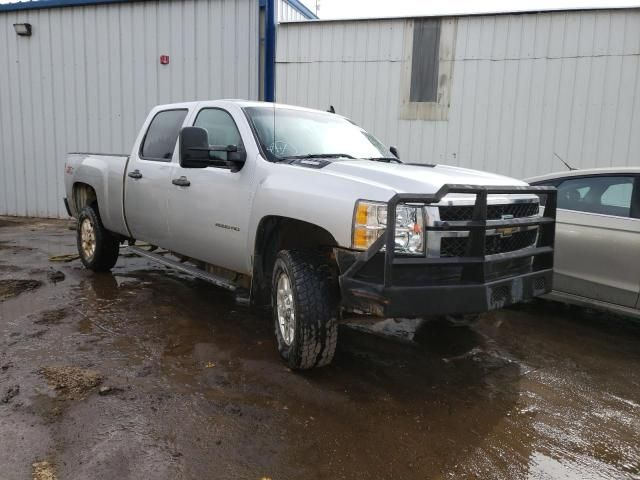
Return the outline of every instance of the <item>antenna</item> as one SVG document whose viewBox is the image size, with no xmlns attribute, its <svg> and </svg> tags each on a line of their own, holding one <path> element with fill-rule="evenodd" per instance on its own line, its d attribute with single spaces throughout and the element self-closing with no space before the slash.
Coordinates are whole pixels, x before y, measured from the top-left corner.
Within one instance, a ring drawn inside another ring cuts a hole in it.
<svg viewBox="0 0 640 480">
<path fill-rule="evenodd" d="M 554 152 L 553 155 L 559 159 L 568 169 L 568 170 L 572 171 L 577 170 L 577 169 L 573 167 L 563 160 L 558 154 Z"/>
</svg>

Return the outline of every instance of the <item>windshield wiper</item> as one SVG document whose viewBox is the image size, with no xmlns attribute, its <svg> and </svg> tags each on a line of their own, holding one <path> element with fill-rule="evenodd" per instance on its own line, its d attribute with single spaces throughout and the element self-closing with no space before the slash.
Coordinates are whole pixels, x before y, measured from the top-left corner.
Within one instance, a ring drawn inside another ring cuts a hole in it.
<svg viewBox="0 0 640 480">
<path fill-rule="evenodd" d="M 345 158 L 354 159 L 356 158 L 348 154 L 342 153 L 318 153 L 316 154 L 295 155 L 293 156 L 279 157 L 279 160 L 289 160 L 302 159 L 325 158 Z"/>
<path fill-rule="evenodd" d="M 398 158 L 394 157 L 372 157 L 368 158 L 365 158 L 365 160 L 376 161 L 391 163 L 390 162 L 402 163 Z"/>
</svg>

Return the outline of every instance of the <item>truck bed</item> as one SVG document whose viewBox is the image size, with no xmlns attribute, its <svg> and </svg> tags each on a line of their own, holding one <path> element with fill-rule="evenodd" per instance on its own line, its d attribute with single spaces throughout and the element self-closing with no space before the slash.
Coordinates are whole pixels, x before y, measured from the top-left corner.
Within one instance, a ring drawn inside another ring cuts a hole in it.
<svg viewBox="0 0 640 480">
<path fill-rule="evenodd" d="M 74 199 L 75 189 L 79 184 L 91 185 L 95 191 L 100 209 L 100 216 L 103 224 L 108 230 L 128 236 L 129 232 L 125 222 L 123 205 L 124 195 L 124 177 L 129 159 L 129 155 L 83 152 L 67 153 L 65 172 L 65 182 L 66 196 L 71 214 L 77 216 Z"/>
</svg>

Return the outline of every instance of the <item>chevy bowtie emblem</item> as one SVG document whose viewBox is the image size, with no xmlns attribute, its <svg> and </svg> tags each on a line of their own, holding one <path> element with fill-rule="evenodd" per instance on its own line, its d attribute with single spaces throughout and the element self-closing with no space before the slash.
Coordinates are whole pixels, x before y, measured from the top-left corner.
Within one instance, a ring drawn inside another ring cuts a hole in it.
<svg viewBox="0 0 640 480">
<path fill-rule="evenodd" d="M 501 228 L 497 229 L 497 231 L 500 235 L 502 237 L 510 237 L 516 229 L 516 227 L 504 227 L 506 228 Z M 515 217 L 511 214 L 503 214 L 501 217 L 502 220 L 510 220 L 514 218 Z"/>
</svg>

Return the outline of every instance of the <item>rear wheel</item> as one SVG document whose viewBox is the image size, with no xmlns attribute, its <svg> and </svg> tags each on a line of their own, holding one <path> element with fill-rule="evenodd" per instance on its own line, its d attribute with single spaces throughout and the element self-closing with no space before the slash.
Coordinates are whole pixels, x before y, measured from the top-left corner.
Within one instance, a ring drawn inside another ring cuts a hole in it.
<svg viewBox="0 0 640 480">
<path fill-rule="evenodd" d="M 77 246 L 81 261 L 86 268 L 95 271 L 108 271 L 114 266 L 118 258 L 119 252 L 119 241 L 117 237 L 107 230 L 103 226 L 98 213 L 92 206 L 86 206 L 81 211 L 78 217 L 77 228 Z"/>
<path fill-rule="evenodd" d="M 275 331 L 279 352 L 290 368 L 303 370 L 327 365 L 332 361 L 337 343 L 337 297 L 330 267 L 323 257 L 314 253 L 284 250 L 278 254 L 274 267 L 272 281 L 272 303 Z"/>
</svg>

